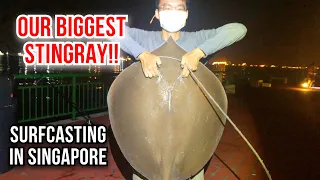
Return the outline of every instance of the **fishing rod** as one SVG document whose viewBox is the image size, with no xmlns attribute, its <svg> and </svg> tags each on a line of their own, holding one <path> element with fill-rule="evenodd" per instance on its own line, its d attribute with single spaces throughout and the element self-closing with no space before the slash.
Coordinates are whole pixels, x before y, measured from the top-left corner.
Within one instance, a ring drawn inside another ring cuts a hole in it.
<svg viewBox="0 0 320 180">
<path fill-rule="evenodd" d="M 264 163 L 262 159 L 255 149 L 252 145 L 243 134 L 241 131 L 230 118 L 223 110 L 211 95 L 206 89 L 203 85 L 195 75 L 191 69 L 185 64 L 189 71 L 191 76 L 195 82 L 200 88 L 204 95 L 210 99 L 211 99 L 214 104 L 219 110 L 226 118 L 228 121 L 242 138 L 246 143 L 255 155 L 258 160 L 259 161 L 268 177 L 269 180 L 272 180 L 271 173 L 270 175 L 269 171 Z M 172 59 L 176 60 L 180 62 L 181 62 L 181 60 L 177 58 L 166 56 L 158 56 L 160 57 Z M 207 101 L 212 105 L 210 100 Z M 222 123 L 223 127 L 224 126 L 226 125 Z M 219 116 L 218 113 L 217 115 Z"/>
</svg>

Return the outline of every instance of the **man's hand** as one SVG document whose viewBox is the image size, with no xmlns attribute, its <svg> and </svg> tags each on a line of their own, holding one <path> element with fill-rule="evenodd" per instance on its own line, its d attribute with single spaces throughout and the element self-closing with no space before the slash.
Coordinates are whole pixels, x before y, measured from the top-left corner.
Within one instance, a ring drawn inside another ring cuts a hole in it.
<svg viewBox="0 0 320 180">
<path fill-rule="evenodd" d="M 157 64 L 159 66 L 161 65 L 161 61 L 159 57 L 155 55 L 148 52 L 142 52 L 138 57 L 138 59 L 140 59 L 142 65 L 142 69 L 144 73 L 145 77 L 150 78 L 155 77 L 159 75 L 159 72 L 157 68 Z"/>
<path fill-rule="evenodd" d="M 191 69 L 189 70 L 196 71 L 197 69 L 197 67 L 201 58 L 203 58 L 205 55 L 202 50 L 201 51 L 198 47 L 191 52 L 186 53 L 182 58 L 181 65 L 181 66 L 183 69 L 182 73 L 182 77 L 188 77 L 189 73 L 190 73 L 187 67 L 185 66 L 187 66 Z"/>
</svg>

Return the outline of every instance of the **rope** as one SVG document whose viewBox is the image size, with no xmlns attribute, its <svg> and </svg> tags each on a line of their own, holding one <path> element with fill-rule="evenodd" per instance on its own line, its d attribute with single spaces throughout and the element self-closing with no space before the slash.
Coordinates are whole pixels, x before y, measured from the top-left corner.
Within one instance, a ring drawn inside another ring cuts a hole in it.
<svg viewBox="0 0 320 180">
<path fill-rule="evenodd" d="M 270 175 L 269 171 L 264 163 L 262 159 L 254 148 L 251 144 L 243 134 L 233 122 L 229 117 L 223 110 L 215 100 L 206 89 L 187 65 L 186 66 L 190 72 L 190 74 L 193 79 L 198 85 L 205 95 L 209 97 L 214 103 L 217 108 L 218 106 L 218 108 L 225 117 L 246 143 L 255 155 L 258 160 L 262 166 L 264 170 L 267 175 L 269 180 L 272 180 L 271 173 Z M 173 57 L 164 56 L 160 56 L 158 57 L 173 59 L 178 61 L 182 61 L 181 60 Z M 209 103 L 211 104 L 210 100 Z"/>
</svg>

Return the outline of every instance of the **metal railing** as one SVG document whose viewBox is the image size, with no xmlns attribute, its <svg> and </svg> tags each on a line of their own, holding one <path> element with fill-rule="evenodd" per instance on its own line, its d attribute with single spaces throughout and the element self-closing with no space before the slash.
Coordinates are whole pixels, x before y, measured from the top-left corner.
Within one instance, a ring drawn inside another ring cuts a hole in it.
<svg viewBox="0 0 320 180">
<path fill-rule="evenodd" d="M 18 123 L 47 119 L 56 118 L 71 117 L 74 121 L 79 114 L 79 112 L 72 104 L 72 102 L 79 108 L 87 113 L 107 111 L 107 93 L 108 89 L 102 81 L 101 79 L 101 75 L 97 74 L 30 74 L 26 75 L 22 74 L 17 74 L 15 77 L 17 85 L 18 113 Z"/>
</svg>

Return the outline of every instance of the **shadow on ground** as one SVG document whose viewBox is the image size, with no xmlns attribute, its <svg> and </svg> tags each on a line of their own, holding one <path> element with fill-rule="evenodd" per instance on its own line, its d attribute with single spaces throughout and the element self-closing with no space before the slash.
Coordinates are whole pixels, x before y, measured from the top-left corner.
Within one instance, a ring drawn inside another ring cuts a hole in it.
<svg viewBox="0 0 320 180">
<path fill-rule="evenodd" d="M 264 152 L 263 158 L 273 178 L 281 180 L 311 180 L 320 179 L 319 163 L 320 159 L 320 92 L 308 92 L 269 88 L 264 89 L 252 88 L 242 89 L 237 98 L 243 101 L 247 106 L 250 114 L 253 116 L 258 133 L 260 137 L 260 142 Z"/>
</svg>

